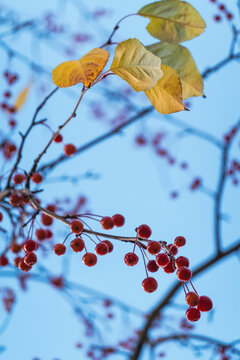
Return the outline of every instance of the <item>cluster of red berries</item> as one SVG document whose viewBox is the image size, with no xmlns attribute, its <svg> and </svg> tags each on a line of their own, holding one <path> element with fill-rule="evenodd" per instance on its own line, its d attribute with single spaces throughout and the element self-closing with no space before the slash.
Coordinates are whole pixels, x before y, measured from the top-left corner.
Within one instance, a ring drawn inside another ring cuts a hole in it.
<svg viewBox="0 0 240 360">
<path fill-rule="evenodd" d="M 15 154 L 17 149 L 16 145 L 9 141 L 4 141 L 4 143 L 3 141 L 1 145 L 0 143 L 0 147 L 2 151 L 3 155 L 6 160 L 10 160 Z"/>
<path fill-rule="evenodd" d="M 228 21 L 232 21 L 233 19 L 233 14 L 229 11 L 228 10 L 225 4 L 221 3 L 219 4 L 217 0 L 210 0 L 210 2 L 215 4 L 220 12 L 220 14 L 216 14 L 214 17 L 214 21 L 219 22 L 222 20 L 222 14 L 225 15 L 225 16 Z"/>
<path fill-rule="evenodd" d="M 63 148 L 64 153 L 65 155 L 71 157 L 69 156 L 73 156 L 76 153 L 77 149 L 75 145 L 70 143 L 69 144 L 65 144 Z M 54 142 L 57 143 L 62 143 L 63 139 L 63 137 L 60 133 L 54 138 Z"/>
</svg>

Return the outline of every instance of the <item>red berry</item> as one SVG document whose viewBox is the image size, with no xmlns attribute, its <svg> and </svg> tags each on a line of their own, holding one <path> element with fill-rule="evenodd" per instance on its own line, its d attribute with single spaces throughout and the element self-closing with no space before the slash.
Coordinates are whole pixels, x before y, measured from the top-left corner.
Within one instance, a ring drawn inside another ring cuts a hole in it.
<svg viewBox="0 0 240 360">
<path fill-rule="evenodd" d="M 73 233 L 77 234 L 81 234 L 83 230 L 84 227 L 82 222 L 79 220 L 73 220 L 71 223 L 70 228 Z"/>
<path fill-rule="evenodd" d="M 46 226 L 51 226 L 53 222 L 53 218 L 50 216 L 46 214 L 42 214 L 41 219 L 42 224 Z"/>
<path fill-rule="evenodd" d="M 147 265 L 147 270 L 148 268 L 149 272 L 157 272 L 159 270 L 159 266 L 157 264 L 155 260 L 150 260 Z"/>
<path fill-rule="evenodd" d="M 14 260 L 14 265 L 17 267 L 19 267 L 19 264 L 22 259 L 19 255 L 18 258 L 17 256 Z"/>
<path fill-rule="evenodd" d="M 75 154 L 77 150 L 75 146 L 76 145 L 70 144 L 66 144 L 64 147 L 64 152 L 66 156 L 71 156 Z"/>
<path fill-rule="evenodd" d="M 71 241 L 70 245 L 73 251 L 76 252 L 80 252 L 84 249 L 85 245 L 84 241 L 82 240 L 84 239 L 79 238 L 75 238 L 75 239 Z"/>
<path fill-rule="evenodd" d="M 13 181 L 15 185 L 16 185 L 20 184 L 24 181 L 25 177 L 23 174 L 15 174 L 13 178 Z"/>
<path fill-rule="evenodd" d="M 23 245 L 23 249 L 27 254 L 27 252 L 31 252 L 37 249 L 37 243 L 33 240 L 27 240 Z"/>
<path fill-rule="evenodd" d="M 221 21 L 221 16 L 217 15 L 214 16 L 214 21 L 219 22 Z"/>
<path fill-rule="evenodd" d="M 177 271 L 177 276 L 180 281 L 185 282 L 189 281 L 192 275 L 191 270 L 188 268 L 184 266 L 180 267 Z"/>
<path fill-rule="evenodd" d="M 43 177 L 42 175 L 38 173 L 34 173 L 31 178 L 31 179 L 34 183 L 39 184 L 43 181 Z"/>
<path fill-rule="evenodd" d="M 46 228 L 45 233 L 46 238 L 51 238 L 53 235 L 52 231 L 48 229 L 47 230 Z"/>
<path fill-rule="evenodd" d="M 137 229 L 137 233 L 140 238 L 147 239 L 151 236 L 152 232 L 150 227 L 148 225 L 144 224 L 142 225 L 140 225 Z"/>
<path fill-rule="evenodd" d="M 189 262 L 188 258 L 187 258 L 183 256 L 179 256 L 175 261 L 175 264 L 178 269 L 182 267 L 189 267 Z"/>
<path fill-rule="evenodd" d="M 23 259 L 23 261 L 24 261 L 26 265 L 30 266 L 34 265 L 37 261 L 37 257 L 35 253 L 31 252 L 27 253 Z"/>
<path fill-rule="evenodd" d="M 11 205 L 15 207 L 20 205 L 21 201 L 21 197 L 16 193 L 12 193 L 10 197 L 9 196 L 9 201 Z"/>
<path fill-rule="evenodd" d="M 221 11 L 225 11 L 225 5 L 224 4 L 220 4 L 219 7 L 220 12 Z"/>
<path fill-rule="evenodd" d="M 174 243 L 178 248 L 184 246 L 186 243 L 186 239 L 182 236 L 177 236 L 174 241 Z"/>
<path fill-rule="evenodd" d="M 95 250 L 96 254 L 100 255 L 104 255 L 108 253 L 109 249 L 107 244 L 103 242 L 101 242 L 97 244 L 95 248 Z"/>
<path fill-rule="evenodd" d="M 32 266 L 28 266 L 24 261 L 22 258 L 19 262 L 19 266 L 18 264 L 19 269 L 25 272 L 29 271 L 30 269 L 31 271 Z"/>
<path fill-rule="evenodd" d="M 45 208 L 48 210 L 52 212 L 55 212 L 56 210 L 56 206 L 54 204 L 50 204 Z"/>
<path fill-rule="evenodd" d="M 205 296 L 201 296 L 200 295 L 199 300 L 197 307 L 199 311 L 200 310 L 202 312 L 206 312 L 211 310 L 213 306 L 212 300 L 209 297 Z"/>
<path fill-rule="evenodd" d="M 91 253 L 87 253 L 83 256 L 82 260 L 85 265 L 90 267 L 95 265 L 97 262 L 97 256 L 95 254 Z"/>
<path fill-rule="evenodd" d="M 124 258 L 124 260 L 126 264 L 126 265 L 130 266 L 134 266 L 138 263 L 139 259 L 137 255 L 134 253 L 130 252 L 126 254 Z"/>
<path fill-rule="evenodd" d="M 113 219 L 114 224 L 116 227 L 120 227 L 124 225 L 125 221 L 124 215 L 123 217 L 121 214 L 114 214 L 116 215 L 112 216 L 112 221 Z"/>
<path fill-rule="evenodd" d="M 164 272 L 169 273 L 174 273 L 175 271 L 175 269 L 172 261 L 168 261 L 170 262 L 165 266 L 163 268 Z"/>
<path fill-rule="evenodd" d="M 3 217 L 2 213 L 0 211 L 0 223 L 2 221 Z"/>
<path fill-rule="evenodd" d="M 188 292 L 186 295 L 185 299 L 187 304 L 192 307 L 193 307 L 197 305 L 199 301 L 199 297 L 197 293 L 193 292 Z"/>
<path fill-rule="evenodd" d="M 159 242 L 155 241 L 149 241 L 147 246 L 147 250 L 151 255 L 155 255 L 159 253 L 161 250 L 161 246 Z"/>
<path fill-rule="evenodd" d="M 53 249 L 54 253 L 59 256 L 63 255 L 66 251 L 66 248 L 64 244 L 59 243 L 55 245 Z"/>
<path fill-rule="evenodd" d="M 173 244 L 169 244 L 168 247 L 170 251 L 174 256 L 177 255 L 178 251 L 178 250 L 177 246 Z"/>
<path fill-rule="evenodd" d="M 107 216 L 105 218 L 104 216 L 101 220 L 101 226 L 104 228 L 102 229 L 108 230 L 113 228 L 114 226 L 114 222 L 112 218 Z"/>
<path fill-rule="evenodd" d="M 0 266 L 7 266 L 9 262 L 7 257 L 3 254 L 2 256 L 1 254 L 0 261 Z"/>
<path fill-rule="evenodd" d="M 157 265 L 162 267 L 167 265 L 169 262 L 170 261 L 168 255 L 164 253 L 160 253 L 162 254 L 158 254 L 156 257 L 156 259 Z"/>
<path fill-rule="evenodd" d="M 16 243 L 12 243 L 10 246 L 10 250 L 14 253 L 17 253 L 21 251 L 22 247 L 21 245 Z"/>
<path fill-rule="evenodd" d="M 38 240 L 41 241 L 45 240 L 46 236 L 46 233 L 44 229 L 40 228 L 41 229 L 37 229 L 35 233 Z"/>
<path fill-rule="evenodd" d="M 226 15 L 228 20 L 232 20 L 233 18 L 233 14 L 231 13 L 227 13 L 227 15 Z"/>
<path fill-rule="evenodd" d="M 201 316 L 201 314 L 199 310 L 193 307 L 189 307 L 186 312 L 186 316 L 189 321 L 194 322 L 199 320 Z"/>
<path fill-rule="evenodd" d="M 59 143 L 61 143 L 63 139 L 62 135 L 60 133 L 55 137 L 54 142 Z"/>
<path fill-rule="evenodd" d="M 108 246 L 108 253 L 112 252 L 113 250 L 113 245 L 110 241 L 106 240 L 102 241 L 104 243 Z"/>
<path fill-rule="evenodd" d="M 153 278 L 152 277 L 148 277 L 144 279 L 142 283 L 142 286 L 144 290 L 145 291 L 149 293 L 151 293 L 155 291 L 157 289 L 158 285 L 157 281 Z"/>
</svg>

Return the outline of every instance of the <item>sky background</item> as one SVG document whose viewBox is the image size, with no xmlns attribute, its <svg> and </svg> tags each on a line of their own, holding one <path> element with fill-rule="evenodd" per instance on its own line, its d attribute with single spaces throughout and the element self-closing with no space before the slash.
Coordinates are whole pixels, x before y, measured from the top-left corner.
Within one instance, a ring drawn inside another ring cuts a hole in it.
<svg viewBox="0 0 240 360">
<path fill-rule="evenodd" d="M 111 215 L 122 212 L 126 219 L 126 224 L 122 229 L 112 230 L 114 234 L 134 236 L 134 228 L 144 222 L 152 227 L 153 239 L 172 242 L 177 235 L 185 235 L 188 244 L 179 254 L 189 257 L 192 269 L 212 254 L 214 250 L 213 233 L 213 200 L 201 191 L 192 192 L 187 189 L 195 176 L 201 177 L 205 187 L 214 191 L 217 185 L 220 162 L 220 150 L 204 140 L 185 133 L 171 123 L 168 117 L 153 112 L 142 120 L 125 129 L 120 135 L 115 136 L 61 165 L 48 178 L 64 175 L 84 174 L 88 171 L 98 175 L 97 179 L 84 179 L 75 184 L 56 182 L 47 183 L 41 196 L 43 204 L 47 204 L 60 197 L 71 198 L 74 202 L 81 193 L 88 197 L 88 206 L 94 214 Z M 6 348 L 0 355 L 2 360 L 31 360 L 34 356 L 44 360 L 74 360 L 87 358 L 73 345 L 79 341 L 84 341 L 81 325 L 65 298 L 49 285 L 29 281 L 29 291 L 22 293 L 15 279 L 0 277 L 0 287 L 9 286 L 17 290 L 17 302 L 7 328 L 1 333 L 0 344 Z M 12 47 L 48 69 L 50 74 L 51 70 L 62 61 L 79 58 L 92 48 L 104 43 L 117 21 L 127 14 L 137 12 L 146 2 L 142 0 L 114 2 L 107 0 L 103 4 L 98 1 L 48 1 L 34 2 L 27 0 L 18 1 L 10 0 L 0 4 L 17 12 L 22 20 L 35 19 L 49 12 L 56 12 L 59 23 L 63 23 L 69 33 L 84 32 L 92 35 L 92 41 L 86 44 L 74 45 L 66 35 L 56 37 L 59 41 L 39 41 L 26 31 L 15 37 L 5 39 Z M 175 275 L 168 275 L 159 271 L 156 276 L 159 282 L 158 290 L 152 294 L 145 293 L 140 286 L 145 275 L 142 262 L 132 269 L 124 265 L 123 256 L 133 248 L 130 244 L 114 243 L 114 252 L 100 259 L 94 268 L 86 268 L 81 261 L 81 257 L 68 251 L 70 262 L 51 254 L 40 262 L 55 275 L 68 271 L 68 279 L 100 291 L 120 300 L 146 313 L 161 299 L 175 280 Z M 196 333 L 208 335 L 229 342 L 239 337 L 239 259 L 234 255 L 193 280 L 199 293 L 210 296 L 214 303 L 214 312 L 204 315 L 196 325 Z M 174 118 L 182 120 L 189 125 L 207 132 L 221 140 L 223 136 L 239 118 L 239 63 L 234 62 L 209 77 L 204 83 L 206 99 L 200 98 L 191 99 L 190 111 L 177 114 Z M 111 127 L 102 121 L 94 119 L 91 109 L 93 104 L 99 104 L 104 110 L 107 119 L 112 119 L 121 111 L 122 103 L 114 100 L 104 93 L 105 88 L 116 90 L 128 89 L 121 79 L 110 78 L 87 93 L 78 111 L 78 115 L 63 132 L 65 143 L 71 142 L 78 146 L 107 131 Z M 200 72 L 220 61 L 228 55 L 232 35 L 231 24 L 224 19 L 220 24 L 213 21 L 213 16 L 217 13 L 216 6 L 205 0 L 199 2 L 191 1 L 207 23 L 207 29 L 201 36 L 185 43 L 192 53 Z M 50 75 L 33 75 L 26 65 L 15 58 L 10 66 L 21 74 L 21 78 L 15 89 L 17 95 L 31 80 L 33 84 L 26 103 L 16 118 L 22 130 L 27 126 L 36 107 L 45 96 L 40 92 L 40 85 L 44 84 L 47 92 L 53 88 Z M 228 180 L 223 199 L 223 212 L 229 215 L 228 220 L 222 223 L 223 246 L 228 246 L 239 238 L 239 187 L 233 186 Z M 60 90 L 42 111 L 40 118 L 47 117 L 54 130 L 72 111 L 81 87 L 77 86 L 72 90 Z M 137 134 L 144 133 L 150 138 L 155 132 L 166 132 L 164 143 L 179 163 L 186 161 L 189 165 L 189 171 L 181 171 L 178 166 L 169 167 L 161 158 L 156 156 L 150 146 L 140 148 L 136 146 L 134 140 Z M 130 316 L 127 323 L 121 312 L 117 311 L 111 330 L 106 329 L 105 339 L 95 339 L 95 343 L 113 344 L 141 325 L 142 316 Z M 115 37 L 117 42 L 136 36 L 145 46 L 156 41 L 145 30 L 148 20 L 140 17 L 131 17 L 124 21 Z M 26 145 L 22 168 L 29 169 L 33 160 L 50 136 L 49 129 L 38 127 Z M 188 349 L 169 344 L 162 349 L 167 353 L 167 359 L 178 358 L 194 359 L 195 355 Z M 179 319 L 184 318 L 185 306 L 180 309 L 167 308 L 169 325 L 173 332 L 179 330 Z M 103 7 L 109 10 L 109 15 L 96 22 L 89 14 L 95 10 Z M 58 224 L 56 228 L 54 241 L 61 242 L 68 232 L 64 225 Z M 62 152 L 61 144 L 53 144 L 43 163 Z M 142 94 L 132 96 L 133 102 L 141 108 L 149 104 Z M 230 0 L 227 5 L 238 23 L 239 19 L 236 1 Z M 239 158 L 239 140 L 235 140 L 231 158 Z M 181 290 L 173 301 L 177 304 L 184 305 L 184 295 Z M 0 47 L 1 68 L 5 69 L 8 59 Z M 171 191 L 178 191 L 180 195 L 176 200 L 170 197 Z M 66 47 L 75 52 L 70 57 L 63 51 Z M 5 312 L 0 308 L 0 319 L 4 320 Z M 168 330 L 160 328 L 159 335 L 164 334 Z M 211 355 L 205 353 L 201 359 L 208 359 Z M 98 311 L 101 316 L 103 309 L 98 305 Z M 142 359 L 148 359 L 148 354 L 144 354 Z M 97 225 L 96 230 L 102 231 Z"/>
</svg>

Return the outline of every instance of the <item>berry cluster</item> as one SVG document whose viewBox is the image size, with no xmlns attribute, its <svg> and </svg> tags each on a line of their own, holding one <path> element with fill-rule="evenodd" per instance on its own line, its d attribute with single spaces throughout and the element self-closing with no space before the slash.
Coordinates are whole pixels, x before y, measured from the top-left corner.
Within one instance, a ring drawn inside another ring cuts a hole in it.
<svg viewBox="0 0 240 360">
<path fill-rule="evenodd" d="M 214 21 L 219 22 L 222 20 L 223 16 L 225 16 L 225 17 L 228 21 L 232 21 L 233 19 L 233 14 L 228 10 L 226 5 L 222 3 L 219 4 L 217 0 L 210 0 L 210 2 L 216 5 L 217 9 L 219 12 L 219 14 L 214 15 Z"/>
</svg>

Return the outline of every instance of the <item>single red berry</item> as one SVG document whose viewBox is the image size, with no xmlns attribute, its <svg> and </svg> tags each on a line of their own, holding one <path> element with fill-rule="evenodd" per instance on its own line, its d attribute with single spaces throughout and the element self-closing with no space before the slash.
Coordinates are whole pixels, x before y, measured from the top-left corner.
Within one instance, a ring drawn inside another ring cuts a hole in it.
<svg viewBox="0 0 240 360">
<path fill-rule="evenodd" d="M 131 252 L 130 252 L 126 254 L 124 258 L 124 260 L 126 264 L 126 265 L 130 266 L 134 266 L 138 263 L 139 259 L 137 255 L 135 253 Z"/>
<path fill-rule="evenodd" d="M 42 175 L 38 173 L 34 173 L 31 178 L 31 179 L 34 183 L 39 184 L 43 181 L 43 177 Z"/>
<path fill-rule="evenodd" d="M 21 251 L 22 247 L 21 245 L 16 243 L 12 243 L 10 246 L 10 250 L 14 253 L 17 253 Z"/>
<path fill-rule="evenodd" d="M 151 293 L 155 291 L 157 289 L 158 285 L 157 281 L 153 278 L 152 277 L 148 277 L 144 279 L 142 283 L 142 286 L 144 290 L 145 291 L 149 293 Z"/>
<path fill-rule="evenodd" d="M 217 15 L 214 16 L 214 21 L 219 22 L 221 21 L 221 16 Z"/>
<path fill-rule="evenodd" d="M 41 241 L 45 240 L 46 238 L 46 233 L 44 229 L 40 228 L 41 229 L 37 229 L 35 233 L 38 240 Z"/>
<path fill-rule="evenodd" d="M 152 232 L 151 228 L 148 225 L 144 224 L 142 225 L 140 225 L 137 229 L 137 233 L 140 238 L 147 239 L 151 236 Z"/>
<path fill-rule="evenodd" d="M 185 282 L 189 281 L 191 278 L 192 274 L 190 269 L 184 266 L 180 267 L 177 271 L 177 276 L 180 281 Z"/>
<path fill-rule="evenodd" d="M 70 228 L 73 233 L 77 234 L 81 234 L 83 230 L 84 226 L 82 222 L 79 220 L 73 220 L 70 225 Z"/>
<path fill-rule="evenodd" d="M 13 178 L 13 181 L 15 185 L 19 185 L 20 184 L 24 181 L 25 177 L 23 174 L 15 174 Z"/>
<path fill-rule="evenodd" d="M 54 204 L 50 204 L 45 208 L 48 210 L 54 213 L 56 210 L 56 206 Z"/>
<path fill-rule="evenodd" d="M 147 250 L 151 255 L 155 255 L 159 253 L 161 250 L 161 246 L 159 242 L 155 241 L 149 241 L 147 246 Z"/>
<path fill-rule="evenodd" d="M 19 269 L 25 272 L 26 272 L 30 270 L 31 270 L 32 266 L 29 266 L 24 262 L 23 257 L 19 262 L 19 266 L 18 264 Z"/>
<path fill-rule="evenodd" d="M 14 266 L 19 267 L 19 264 L 22 259 L 19 255 L 18 258 L 17 256 L 14 260 Z"/>
<path fill-rule="evenodd" d="M 66 156 L 71 156 L 75 154 L 77 150 L 75 146 L 76 145 L 70 144 L 66 144 L 64 147 L 64 152 Z"/>
<path fill-rule="evenodd" d="M 3 216 L 1 212 L 0 213 L 0 223 L 3 219 Z"/>
<path fill-rule="evenodd" d="M 186 312 L 186 317 L 189 321 L 194 322 L 199 320 L 201 316 L 201 314 L 199 310 L 193 307 L 189 307 Z"/>
<path fill-rule="evenodd" d="M 109 249 L 107 244 L 102 242 L 101 242 L 97 244 L 95 248 L 95 251 L 97 255 L 104 255 L 108 253 Z"/>
<path fill-rule="evenodd" d="M 157 265 L 162 267 L 167 265 L 169 262 L 170 261 L 168 255 L 164 253 L 160 253 L 162 254 L 158 254 L 156 257 L 156 259 Z"/>
<path fill-rule="evenodd" d="M 177 255 L 178 251 L 178 250 L 177 246 L 173 244 L 169 244 L 168 247 L 171 252 L 174 256 Z"/>
<path fill-rule="evenodd" d="M 227 15 L 226 15 L 228 20 L 232 20 L 233 18 L 233 14 L 231 13 L 227 13 Z"/>
<path fill-rule="evenodd" d="M 113 228 L 114 226 L 114 222 L 112 218 L 107 216 L 102 218 L 100 224 L 101 222 L 101 226 L 104 228 L 102 229 L 108 230 Z"/>
<path fill-rule="evenodd" d="M 175 269 L 172 261 L 168 261 L 170 262 L 165 266 L 163 268 L 164 272 L 169 273 L 174 273 L 175 271 Z"/>
<path fill-rule="evenodd" d="M 220 12 L 221 11 L 225 11 L 225 5 L 224 4 L 220 4 L 219 7 Z"/>
<path fill-rule="evenodd" d="M 124 215 L 123 217 L 121 214 L 116 214 L 112 216 L 112 221 L 113 219 L 114 224 L 116 227 L 120 227 L 124 225 L 125 221 Z"/>
<path fill-rule="evenodd" d="M 50 279 L 50 283 L 57 288 L 61 288 L 60 289 L 64 287 L 65 283 L 64 285 L 64 280 L 62 276 L 56 276 L 58 277 L 53 277 Z"/>
<path fill-rule="evenodd" d="M 61 143 L 63 139 L 62 135 L 60 133 L 55 137 L 54 142 L 59 143 Z"/>
<path fill-rule="evenodd" d="M 31 252 L 27 253 L 23 259 L 23 261 L 24 261 L 26 265 L 30 266 L 34 265 L 37 261 L 37 257 L 35 253 L 34 252 Z"/>
<path fill-rule="evenodd" d="M 35 251 L 37 248 L 37 243 L 33 240 L 29 239 L 31 240 L 27 240 L 23 245 L 23 249 L 26 253 L 29 252 Z"/>
<path fill-rule="evenodd" d="M 7 266 L 9 262 L 7 257 L 3 254 L 3 255 L 0 256 L 0 266 Z"/>
<path fill-rule="evenodd" d="M 4 95 L 5 98 L 7 98 L 11 97 L 11 92 L 9 91 L 5 91 L 3 95 Z"/>
<path fill-rule="evenodd" d="M 46 238 L 49 238 L 47 239 L 52 238 L 53 234 L 51 230 L 47 229 L 45 230 L 45 234 Z"/>
<path fill-rule="evenodd" d="M 177 236 L 174 241 L 174 243 L 178 248 L 184 246 L 186 243 L 186 239 L 182 236 Z"/>
<path fill-rule="evenodd" d="M 146 145 L 147 143 L 147 139 L 142 135 L 138 135 L 135 139 L 136 144 L 140 146 Z"/>
<path fill-rule="evenodd" d="M 20 205 L 21 201 L 21 197 L 16 193 L 12 193 L 10 197 L 9 196 L 9 201 L 12 206 L 16 207 Z"/>
<path fill-rule="evenodd" d="M 64 244 L 59 243 L 55 245 L 53 249 L 54 253 L 59 256 L 63 255 L 66 251 L 66 248 Z"/>
<path fill-rule="evenodd" d="M 199 300 L 197 307 L 199 311 L 200 310 L 202 312 L 207 312 L 211 310 L 213 306 L 212 300 L 209 297 L 205 296 L 201 296 L 200 295 Z"/>
<path fill-rule="evenodd" d="M 47 226 L 51 226 L 53 222 L 53 218 L 50 216 L 46 214 L 42 214 L 41 217 L 41 221 L 43 225 Z"/>
<path fill-rule="evenodd" d="M 155 260 L 150 260 L 147 265 L 147 268 L 149 272 L 157 272 L 159 270 L 159 266 L 157 264 Z"/>
<path fill-rule="evenodd" d="M 84 239 L 79 238 L 75 238 L 75 239 L 71 241 L 70 245 L 73 251 L 76 252 L 80 252 L 84 249 L 85 245 L 84 241 L 82 240 Z"/>
<path fill-rule="evenodd" d="M 113 250 L 113 245 L 110 241 L 106 240 L 102 241 L 104 243 L 108 246 L 108 253 L 112 252 Z"/>
<path fill-rule="evenodd" d="M 192 307 L 193 307 L 197 305 L 199 301 L 199 297 L 197 293 L 193 292 L 188 292 L 186 295 L 185 299 L 187 304 Z"/>
<path fill-rule="evenodd" d="M 189 267 L 189 262 L 188 258 L 187 258 L 183 256 L 179 256 L 175 261 L 175 264 L 178 269 L 182 267 Z"/>
<path fill-rule="evenodd" d="M 97 261 L 97 256 L 95 254 L 91 253 L 88 253 L 88 252 L 83 256 L 82 260 L 85 265 L 90 267 L 96 265 Z"/>
</svg>

